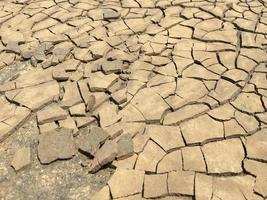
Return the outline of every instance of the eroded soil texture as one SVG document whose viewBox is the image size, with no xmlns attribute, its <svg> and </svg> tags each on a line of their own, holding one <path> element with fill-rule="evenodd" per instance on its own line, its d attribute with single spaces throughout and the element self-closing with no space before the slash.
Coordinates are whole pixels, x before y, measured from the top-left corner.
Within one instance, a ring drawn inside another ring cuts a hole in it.
<svg viewBox="0 0 267 200">
<path fill-rule="evenodd" d="M 267 200 L 267 36 L 267 2 L 263 0 L 70 0 L 2 0 L 0 6 L 0 199 L 7 200 L 55 199 L 130 200 L 157 199 L 170 200 Z"/>
</svg>

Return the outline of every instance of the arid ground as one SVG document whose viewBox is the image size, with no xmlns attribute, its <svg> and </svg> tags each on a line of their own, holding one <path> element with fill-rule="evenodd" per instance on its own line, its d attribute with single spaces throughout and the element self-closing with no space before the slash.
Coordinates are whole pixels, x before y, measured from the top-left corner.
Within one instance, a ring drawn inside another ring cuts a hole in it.
<svg viewBox="0 0 267 200">
<path fill-rule="evenodd" d="M 149 199 L 172 200 L 267 200 L 267 1 L 261 0 L 1 0 L 0 6 L 0 200 L 140 200 Z"/>
</svg>

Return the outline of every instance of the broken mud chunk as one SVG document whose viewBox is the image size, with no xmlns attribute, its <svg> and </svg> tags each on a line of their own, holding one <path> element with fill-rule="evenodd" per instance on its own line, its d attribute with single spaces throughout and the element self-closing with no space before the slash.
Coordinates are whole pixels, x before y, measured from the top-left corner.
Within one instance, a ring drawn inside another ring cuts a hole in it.
<svg viewBox="0 0 267 200">
<path fill-rule="evenodd" d="M 48 164 L 59 159 L 68 159 L 72 158 L 75 154 L 76 150 L 72 132 L 68 129 L 64 129 L 63 128 L 55 130 L 48 132 L 44 134 L 39 135 L 38 156 L 39 159 L 42 164 Z"/>
<path fill-rule="evenodd" d="M 15 154 L 11 163 L 11 166 L 16 170 L 14 171 L 18 171 L 28 166 L 31 162 L 31 149 L 28 147 L 25 147 L 18 149 Z"/>
</svg>

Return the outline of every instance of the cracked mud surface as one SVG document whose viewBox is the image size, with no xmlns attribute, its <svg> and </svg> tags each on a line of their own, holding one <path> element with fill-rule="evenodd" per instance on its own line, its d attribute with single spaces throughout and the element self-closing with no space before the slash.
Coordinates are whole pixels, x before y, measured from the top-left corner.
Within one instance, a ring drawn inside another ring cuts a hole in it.
<svg viewBox="0 0 267 200">
<path fill-rule="evenodd" d="M 262 200 L 267 198 L 267 15 L 267 2 L 263 0 L 240 1 L 174 0 L 18 0 L 5 0 L 0 2 L 0 153 L 0 199 L 84 199 L 103 200 L 108 199 L 129 200 L 150 199 L 179 200 Z"/>
</svg>

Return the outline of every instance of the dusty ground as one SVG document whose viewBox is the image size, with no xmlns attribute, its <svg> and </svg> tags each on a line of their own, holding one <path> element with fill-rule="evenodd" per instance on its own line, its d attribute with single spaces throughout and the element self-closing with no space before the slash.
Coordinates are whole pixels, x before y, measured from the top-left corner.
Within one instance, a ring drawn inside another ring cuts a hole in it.
<svg viewBox="0 0 267 200">
<path fill-rule="evenodd" d="M 13 135 L 1 144 L 0 150 L 1 154 L 0 165 L 0 193 L 1 199 L 87 199 L 102 187 L 103 187 L 112 173 L 113 173 L 111 169 L 105 169 L 100 171 L 96 174 L 89 174 L 87 170 L 81 167 L 80 161 L 87 160 L 83 154 L 79 154 L 69 161 L 60 161 L 47 165 L 41 165 L 37 157 L 37 152 L 38 136 L 39 132 L 36 123 L 35 116 L 33 116 Z M 15 170 L 9 165 L 15 152 L 15 150 L 26 146 L 31 148 L 33 155 L 32 164 L 23 170 L 17 173 L 13 171 Z"/>
<path fill-rule="evenodd" d="M 0 3 L 0 199 L 8 200 L 27 199 L 87 199 L 100 200 L 113 199 L 124 200 L 155 199 L 178 200 L 263 200 L 267 198 L 267 25 L 267 2 L 259 0 L 251 1 L 217 1 L 141 0 L 5 0 Z"/>
</svg>

